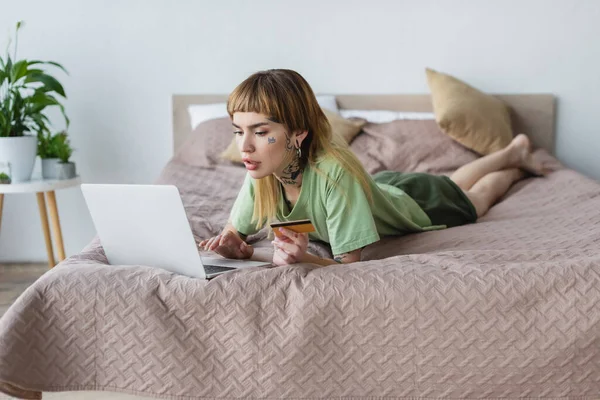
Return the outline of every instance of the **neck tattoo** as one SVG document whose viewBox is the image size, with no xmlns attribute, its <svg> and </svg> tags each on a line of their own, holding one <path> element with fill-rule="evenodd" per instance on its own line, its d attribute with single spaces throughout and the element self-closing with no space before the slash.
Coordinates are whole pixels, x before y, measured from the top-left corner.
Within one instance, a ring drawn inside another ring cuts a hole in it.
<svg viewBox="0 0 600 400">
<path fill-rule="evenodd" d="M 281 182 L 289 185 L 300 186 L 297 181 L 298 177 L 302 171 L 302 169 L 300 166 L 300 159 L 296 156 L 294 147 L 291 143 L 291 141 L 288 136 L 286 139 L 286 151 L 291 152 L 293 159 L 288 166 L 284 168 L 282 176 L 280 178 Z"/>
</svg>

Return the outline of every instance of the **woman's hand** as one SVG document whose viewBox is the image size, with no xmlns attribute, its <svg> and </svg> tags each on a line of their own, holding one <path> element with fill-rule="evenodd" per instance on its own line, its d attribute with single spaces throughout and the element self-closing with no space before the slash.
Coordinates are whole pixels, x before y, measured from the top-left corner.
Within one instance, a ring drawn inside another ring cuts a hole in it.
<svg viewBox="0 0 600 400">
<path fill-rule="evenodd" d="M 254 251 L 251 245 L 246 244 L 238 235 L 231 231 L 227 230 L 224 234 L 221 234 L 206 240 L 201 241 L 198 245 L 203 251 L 214 251 L 224 257 L 232 259 L 248 259 L 253 255 Z"/>
<path fill-rule="evenodd" d="M 280 238 L 276 236 L 273 242 L 274 247 L 273 264 L 279 266 L 297 263 L 301 261 L 307 250 L 309 240 L 307 233 L 297 233 L 284 228 L 278 228 L 283 237 Z"/>
</svg>

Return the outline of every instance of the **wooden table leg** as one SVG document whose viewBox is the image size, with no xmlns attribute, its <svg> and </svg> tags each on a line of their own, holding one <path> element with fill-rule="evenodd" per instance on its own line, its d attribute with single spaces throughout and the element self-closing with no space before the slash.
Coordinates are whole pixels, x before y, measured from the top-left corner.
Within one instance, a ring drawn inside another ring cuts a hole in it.
<svg viewBox="0 0 600 400">
<path fill-rule="evenodd" d="M 58 212 L 56 199 L 54 191 L 47 191 L 46 196 L 48 202 L 50 217 L 52 224 L 52 229 L 57 246 L 58 258 L 58 262 L 62 261 L 66 258 L 65 255 L 64 244 L 63 239 Z"/>
<path fill-rule="evenodd" d="M 0 228 L 1 230 L 2 215 L 3 207 L 4 193 L 0 194 Z"/>
<path fill-rule="evenodd" d="M 52 243 L 49 226 L 47 214 L 46 205 L 43 192 L 36 193 L 42 226 L 43 231 L 45 239 L 46 248 L 48 257 L 48 262 L 49 268 L 53 268 L 55 264 Z"/>
</svg>

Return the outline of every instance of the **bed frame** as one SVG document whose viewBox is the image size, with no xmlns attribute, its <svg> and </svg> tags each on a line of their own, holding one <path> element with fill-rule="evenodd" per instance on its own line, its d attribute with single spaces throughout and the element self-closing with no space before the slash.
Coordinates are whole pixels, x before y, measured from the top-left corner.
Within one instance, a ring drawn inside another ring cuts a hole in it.
<svg viewBox="0 0 600 400">
<path fill-rule="evenodd" d="M 551 94 L 510 94 L 508 95 L 495 95 L 509 106 L 511 110 L 513 123 L 513 130 L 517 133 L 527 133 L 531 139 L 535 148 L 544 148 L 551 154 L 555 154 L 555 97 Z M 335 96 L 340 109 L 362 109 L 416 112 L 433 112 L 430 95 L 410 94 L 396 94 L 356 95 L 347 94 Z M 173 126 L 173 148 L 175 152 L 192 132 L 187 107 L 192 104 L 205 104 L 227 102 L 227 95 L 173 95 L 172 100 Z"/>
</svg>

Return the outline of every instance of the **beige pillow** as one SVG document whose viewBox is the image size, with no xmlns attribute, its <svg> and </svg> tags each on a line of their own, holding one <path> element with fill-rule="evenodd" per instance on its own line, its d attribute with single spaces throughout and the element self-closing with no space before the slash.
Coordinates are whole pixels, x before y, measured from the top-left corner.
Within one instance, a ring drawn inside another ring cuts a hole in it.
<svg viewBox="0 0 600 400">
<path fill-rule="evenodd" d="M 227 148 L 224 152 L 221 153 L 220 157 L 222 158 L 233 162 L 242 163 L 242 160 L 241 155 L 236 143 L 235 139 L 231 140 Z"/>
<path fill-rule="evenodd" d="M 349 145 L 353 140 L 360 132 L 362 128 L 367 122 L 366 120 L 352 120 L 346 119 L 334 112 L 330 111 L 326 109 L 322 109 L 328 119 L 332 129 L 332 133 L 341 136 Z"/>
<path fill-rule="evenodd" d="M 354 121 L 349 120 L 342 117 L 336 113 L 323 108 L 325 114 L 329 121 L 332 128 L 332 132 L 341 136 L 349 144 L 360 132 L 367 121 L 366 120 Z M 230 143 L 226 150 L 221 155 L 221 157 L 232 162 L 242 163 L 241 156 L 234 138 Z"/>
<path fill-rule="evenodd" d="M 444 132 L 464 146 L 482 155 L 490 154 L 507 146 L 513 138 L 509 110 L 502 101 L 490 95 L 484 93 L 453 77 L 427 68 L 426 72 L 428 84 L 431 92 L 433 107 L 437 123 Z"/>
</svg>

